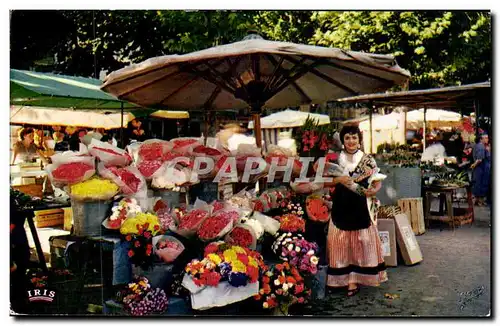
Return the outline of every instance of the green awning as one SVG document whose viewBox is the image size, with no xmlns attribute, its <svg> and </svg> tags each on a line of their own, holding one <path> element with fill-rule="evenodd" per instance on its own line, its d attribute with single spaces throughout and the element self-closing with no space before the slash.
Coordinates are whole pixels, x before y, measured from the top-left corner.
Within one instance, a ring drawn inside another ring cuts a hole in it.
<svg viewBox="0 0 500 326">
<path fill-rule="evenodd" d="M 99 79 L 61 75 L 49 73 L 43 73 L 10 69 L 10 104 L 14 105 L 43 107 L 85 109 L 90 110 L 95 109 L 104 110 L 108 109 L 112 110 L 120 109 L 122 104 L 125 109 L 130 108 L 138 108 L 137 105 L 121 101 L 99 89 L 102 83 Z"/>
</svg>

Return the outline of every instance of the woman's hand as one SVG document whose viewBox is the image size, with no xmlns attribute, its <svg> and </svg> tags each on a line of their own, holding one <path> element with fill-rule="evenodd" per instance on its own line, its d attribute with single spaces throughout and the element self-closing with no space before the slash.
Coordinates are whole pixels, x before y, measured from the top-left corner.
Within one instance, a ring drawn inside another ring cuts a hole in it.
<svg viewBox="0 0 500 326">
<path fill-rule="evenodd" d="M 371 188 L 368 189 L 364 191 L 366 197 L 371 197 L 375 196 L 377 192 L 381 189 L 382 183 L 379 181 L 374 181 Z"/>
<path fill-rule="evenodd" d="M 337 184 L 339 183 L 347 187 L 351 186 L 354 183 L 351 177 L 347 176 L 342 176 L 334 179 L 334 183 Z"/>
</svg>

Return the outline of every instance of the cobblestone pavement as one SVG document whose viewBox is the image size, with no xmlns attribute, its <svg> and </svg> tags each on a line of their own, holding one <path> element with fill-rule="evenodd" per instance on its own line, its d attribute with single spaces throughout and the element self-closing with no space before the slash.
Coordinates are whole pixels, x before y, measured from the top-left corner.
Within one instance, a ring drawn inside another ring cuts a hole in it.
<svg viewBox="0 0 500 326">
<path fill-rule="evenodd" d="M 442 229 L 438 226 L 431 227 L 425 234 L 417 237 L 424 259 L 421 263 L 413 266 L 402 265 L 388 269 L 389 281 L 376 288 L 363 287 L 356 296 L 347 298 L 344 290 L 336 290 L 324 299 L 313 302 L 301 309 L 294 310 L 293 314 L 310 315 L 353 316 L 489 316 L 491 308 L 491 269 L 490 212 L 489 208 L 475 207 L 475 224 L 458 227 L 454 232 L 446 226 Z M 393 295 L 393 299 L 387 298 L 386 294 Z"/>
</svg>

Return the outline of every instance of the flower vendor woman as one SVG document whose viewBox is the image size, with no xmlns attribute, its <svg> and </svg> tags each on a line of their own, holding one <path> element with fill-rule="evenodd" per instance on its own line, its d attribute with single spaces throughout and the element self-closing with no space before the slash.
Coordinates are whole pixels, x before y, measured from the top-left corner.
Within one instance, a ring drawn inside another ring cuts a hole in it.
<svg viewBox="0 0 500 326">
<path fill-rule="evenodd" d="M 343 149 L 338 159 L 338 166 L 342 175 L 335 175 L 331 184 L 326 185 L 335 187 L 332 196 L 332 218 L 329 225 L 327 240 L 327 258 L 329 263 L 327 285 L 331 287 L 348 287 L 347 296 L 355 295 L 359 290 L 358 285 L 378 286 L 382 282 L 387 281 L 383 254 L 376 225 L 376 211 L 380 205 L 375 196 L 376 192 L 381 189 L 381 181 L 373 178 L 378 172 L 374 158 L 364 153 L 359 149 L 362 136 L 358 126 L 344 126 L 340 133 Z"/>
</svg>

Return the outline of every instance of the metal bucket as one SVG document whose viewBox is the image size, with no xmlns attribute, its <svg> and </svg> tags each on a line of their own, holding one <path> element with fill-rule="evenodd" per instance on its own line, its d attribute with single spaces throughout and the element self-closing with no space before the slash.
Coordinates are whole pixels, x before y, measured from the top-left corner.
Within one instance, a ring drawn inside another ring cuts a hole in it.
<svg viewBox="0 0 500 326">
<path fill-rule="evenodd" d="M 73 235 L 82 236 L 92 236 L 101 235 L 103 230 L 101 224 L 111 212 L 112 202 L 108 201 L 95 201 L 83 202 L 71 199 L 71 205 L 73 212 Z"/>
</svg>

